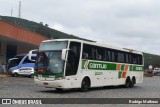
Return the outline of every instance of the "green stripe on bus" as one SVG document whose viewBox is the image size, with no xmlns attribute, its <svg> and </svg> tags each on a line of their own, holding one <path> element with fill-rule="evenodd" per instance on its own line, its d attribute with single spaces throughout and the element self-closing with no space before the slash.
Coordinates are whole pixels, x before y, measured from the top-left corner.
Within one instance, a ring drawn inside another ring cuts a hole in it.
<svg viewBox="0 0 160 107">
<path fill-rule="evenodd" d="M 132 65 L 130 65 L 130 69 L 128 70 L 132 71 Z"/>
<path fill-rule="evenodd" d="M 85 69 L 84 65 L 85 65 L 86 60 L 84 61 L 82 61 L 82 69 Z"/>
<path fill-rule="evenodd" d="M 121 71 L 123 71 L 125 66 L 123 63 L 121 66 Z"/>
<path fill-rule="evenodd" d="M 144 69 L 144 67 L 142 66 L 133 66 L 132 70 L 135 71 L 143 71 Z"/>
<path fill-rule="evenodd" d="M 34 74 L 34 76 L 38 76 L 38 72 L 35 71 Z"/>
<path fill-rule="evenodd" d="M 112 63 L 102 62 L 92 61 L 86 60 L 82 60 L 82 69 L 97 70 L 116 70 L 116 67 L 119 65 L 116 63 Z M 139 65 L 129 65 L 129 69 L 127 70 L 132 71 L 139 71 L 143 72 L 144 68 L 143 66 Z M 121 67 L 120 71 L 124 71 L 125 69 L 125 65 L 128 65 L 126 64 L 122 64 Z M 87 69 L 86 67 L 87 65 Z"/>
<path fill-rule="evenodd" d="M 122 72 L 120 72 L 122 71 L 118 72 L 118 78 L 121 78 Z"/>
</svg>

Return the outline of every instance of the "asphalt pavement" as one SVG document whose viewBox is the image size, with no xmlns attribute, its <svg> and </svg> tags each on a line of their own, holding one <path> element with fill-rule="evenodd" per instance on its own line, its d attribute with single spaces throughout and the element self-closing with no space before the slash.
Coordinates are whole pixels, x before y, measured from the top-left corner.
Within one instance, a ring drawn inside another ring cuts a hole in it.
<svg viewBox="0 0 160 107">
<path fill-rule="evenodd" d="M 153 77 L 144 77 L 144 79 L 143 83 L 137 84 L 132 88 L 124 88 L 121 86 L 110 86 L 106 87 L 94 88 L 91 89 L 87 92 L 81 92 L 77 89 L 74 89 L 66 90 L 63 92 L 59 92 L 57 91 L 53 88 L 46 88 L 38 86 L 34 84 L 33 78 L 23 77 L 12 77 L 0 78 L 0 98 L 160 98 L 160 76 L 155 76 Z"/>
</svg>

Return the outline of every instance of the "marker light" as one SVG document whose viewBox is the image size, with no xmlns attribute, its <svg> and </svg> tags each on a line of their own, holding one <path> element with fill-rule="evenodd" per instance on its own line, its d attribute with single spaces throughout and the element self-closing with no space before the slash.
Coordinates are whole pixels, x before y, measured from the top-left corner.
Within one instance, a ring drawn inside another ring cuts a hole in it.
<svg viewBox="0 0 160 107">
<path fill-rule="evenodd" d="M 45 71 L 41 68 L 39 69 L 38 70 L 39 73 L 43 73 Z"/>
</svg>

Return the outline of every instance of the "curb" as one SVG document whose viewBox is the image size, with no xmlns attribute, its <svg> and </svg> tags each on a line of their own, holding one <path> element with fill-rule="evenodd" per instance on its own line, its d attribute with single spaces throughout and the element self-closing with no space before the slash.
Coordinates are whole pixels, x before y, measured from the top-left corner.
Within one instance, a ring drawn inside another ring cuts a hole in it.
<svg viewBox="0 0 160 107">
<path fill-rule="evenodd" d="M 145 77 L 153 77 L 153 74 L 149 74 L 145 73 L 144 76 Z"/>
<path fill-rule="evenodd" d="M 0 73 L 0 78 L 6 78 L 8 76 L 4 75 L 1 75 Z"/>
<path fill-rule="evenodd" d="M 0 78 L 12 77 L 11 76 L 11 75 L 4 74 L 0 74 Z"/>
</svg>

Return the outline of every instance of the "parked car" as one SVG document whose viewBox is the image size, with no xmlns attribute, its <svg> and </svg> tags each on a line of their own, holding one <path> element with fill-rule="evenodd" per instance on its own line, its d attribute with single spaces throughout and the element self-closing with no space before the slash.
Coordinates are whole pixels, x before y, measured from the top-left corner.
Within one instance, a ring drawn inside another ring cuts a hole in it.
<svg viewBox="0 0 160 107">
<path fill-rule="evenodd" d="M 154 68 L 153 73 L 153 74 L 160 75 L 160 68 Z"/>
<path fill-rule="evenodd" d="M 23 76 L 27 76 L 31 78 L 35 77 L 34 76 L 34 68 L 30 67 L 21 67 L 23 68 L 12 70 L 11 73 L 12 71 L 12 76 L 16 77 L 20 75 Z"/>
</svg>

